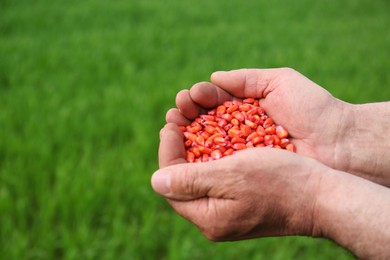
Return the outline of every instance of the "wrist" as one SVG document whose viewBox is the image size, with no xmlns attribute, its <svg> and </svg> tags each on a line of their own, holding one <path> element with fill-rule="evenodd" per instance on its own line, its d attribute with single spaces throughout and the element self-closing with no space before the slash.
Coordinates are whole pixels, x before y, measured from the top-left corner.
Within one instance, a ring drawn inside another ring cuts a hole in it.
<svg viewBox="0 0 390 260">
<path fill-rule="evenodd" d="M 350 131 L 354 128 L 355 122 L 355 118 L 356 114 L 354 105 L 337 99 L 335 101 L 332 107 L 333 111 L 332 113 L 336 115 L 335 120 L 331 120 L 331 125 L 327 127 L 326 131 L 331 131 L 330 136 L 331 134 L 332 138 L 328 144 L 333 148 L 333 152 L 329 155 L 330 157 L 328 161 L 332 163 L 325 163 L 329 166 L 334 169 L 349 172 L 353 159 L 351 155 L 351 135 Z"/>
<path fill-rule="evenodd" d="M 303 164 L 307 166 L 301 171 L 306 173 L 304 179 L 297 178 L 297 186 L 292 194 L 289 194 L 285 199 L 290 207 L 291 212 L 289 221 L 287 222 L 290 224 L 286 229 L 290 231 L 288 235 L 299 235 L 315 237 L 322 237 L 322 227 L 318 225 L 317 214 L 317 201 L 322 197 L 321 190 L 322 192 L 323 179 L 327 179 L 328 173 L 334 170 L 317 161 L 307 158 L 307 160 L 312 160 L 312 162 L 307 161 Z M 297 177 L 295 174 L 294 179 Z"/>
<path fill-rule="evenodd" d="M 344 127 L 346 133 L 340 143 L 343 144 L 339 146 L 338 153 L 338 158 L 340 158 L 340 163 L 344 160 L 344 167 L 334 167 L 337 169 L 352 173 L 383 185 L 390 186 L 390 162 L 388 159 L 390 156 L 390 139 L 387 137 L 390 136 L 390 102 L 384 102 L 382 103 L 375 103 L 355 105 L 348 104 L 345 109 L 346 113 Z"/>
</svg>

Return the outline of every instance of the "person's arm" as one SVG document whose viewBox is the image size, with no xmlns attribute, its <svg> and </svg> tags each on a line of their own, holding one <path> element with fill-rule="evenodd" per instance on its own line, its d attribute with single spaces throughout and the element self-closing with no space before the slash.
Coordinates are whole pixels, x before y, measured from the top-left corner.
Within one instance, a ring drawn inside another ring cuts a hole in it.
<svg viewBox="0 0 390 260">
<path fill-rule="evenodd" d="M 343 150 L 343 159 L 346 163 L 343 170 L 368 179 L 386 186 L 390 188 L 390 102 L 382 102 L 380 103 L 374 103 L 355 105 L 350 105 L 350 114 L 353 119 L 347 129 L 343 143 L 338 149 Z"/>
<path fill-rule="evenodd" d="M 315 223 L 313 231 L 313 236 L 327 237 L 353 252 L 360 259 L 390 259 L 390 189 L 355 176 L 345 173 L 339 171 L 331 170 L 323 177 L 316 200 Z"/>
<path fill-rule="evenodd" d="M 173 208 L 181 215 L 195 224 L 208 239 L 215 241 L 238 240 L 258 237 L 296 235 L 323 237 L 333 240 L 353 253 L 360 258 L 382 259 L 390 256 L 390 189 L 344 172 L 332 169 L 315 160 L 282 150 L 269 148 L 256 148 L 244 150 L 232 156 L 206 163 L 185 163 L 185 153 L 181 130 L 174 124 L 167 124 L 161 131 L 159 152 L 160 168 L 152 177 L 152 185 L 155 191 L 168 199 Z"/>
</svg>

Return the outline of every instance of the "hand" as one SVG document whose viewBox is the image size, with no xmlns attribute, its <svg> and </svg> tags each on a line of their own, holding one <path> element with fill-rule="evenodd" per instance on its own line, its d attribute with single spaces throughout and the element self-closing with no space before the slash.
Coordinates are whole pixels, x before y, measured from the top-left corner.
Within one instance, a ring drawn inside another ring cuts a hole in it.
<svg viewBox="0 0 390 260">
<path fill-rule="evenodd" d="M 313 222 L 312 218 L 316 198 L 317 186 L 321 178 L 321 174 L 326 173 L 328 168 L 314 160 L 284 150 L 268 148 L 256 148 L 244 150 L 232 156 L 206 163 L 184 163 L 184 149 L 175 149 L 182 146 L 182 134 L 179 128 L 174 124 L 167 124 L 162 130 L 160 136 L 160 170 L 152 177 L 152 184 L 155 190 L 167 198 L 172 206 L 178 213 L 192 222 L 211 240 L 235 240 L 256 237 L 280 235 L 313 235 Z"/>
<path fill-rule="evenodd" d="M 186 163 L 184 158 L 185 152 L 182 142 L 182 133 L 177 125 L 169 123 L 161 130 L 159 156 L 161 169 L 153 174 L 152 183 L 154 190 L 164 196 L 178 213 L 195 224 L 207 238 L 215 241 L 234 240 L 270 236 L 293 235 L 304 235 L 329 238 L 354 253 L 360 259 L 384 259 L 389 256 L 390 231 L 390 189 L 384 187 L 346 173 L 329 168 L 315 160 L 283 150 L 268 148 L 254 148 L 241 151 L 234 155 L 206 163 Z"/>
<path fill-rule="evenodd" d="M 166 116 L 167 122 L 183 125 L 187 124 L 194 118 L 208 109 L 213 108 L 227 100 L 255 97 L 260 99 L 260 104 L 277 124 L 284 126 L 289 133 L 292 141 L 296 145 L 298 154 L 311 157 L 323 163 L 332 168 L 349 172 L 384 185 L 390 185 L 390 163 L 385 164 L 388 160 L 379 159 L 390 150 L 388 145 L 382 145 L 384 149 L 379 149 L 379 145 L 372 145 L 377 139 L 373 140 L 369 132 L 372 128 L 365 131 L 366 135 L 358 134 L 352 134 L 351 128 L 365 129 L 367 120 L 372 120 L 377 113 L 367 112 L 367 118 L 357 121 L 356 113 L 361 117 L 365 112 L 357 113 L 355 106 L 337 99 L 324 89 L 292 69 L 281 68 L 283 69 L 245 69 L 214 73 L 211 77 L 211 83 L 207 82 L 196 83 L 190 90 L 183 90 L 177 94 L 176 101 L 178 109 L 170 109 Z M 377 131 L 383 134 L 384 122 L 376 122 L 383 129 Z M 362 141 L 361 136 L 365 136 L 364 140 L 367 145 L 360 147 Z M 386 117 L 378 115 L 379 120 L 385 121 Z M 388 112 L 389 106 L 382 110 Z M 360 121 L 364 122 L 364 126 L 360 126 Z M 379 160 L 368 160 L 373 157 Z M 376 154 L 375 150 L 381 151 Z"/>
</svg>

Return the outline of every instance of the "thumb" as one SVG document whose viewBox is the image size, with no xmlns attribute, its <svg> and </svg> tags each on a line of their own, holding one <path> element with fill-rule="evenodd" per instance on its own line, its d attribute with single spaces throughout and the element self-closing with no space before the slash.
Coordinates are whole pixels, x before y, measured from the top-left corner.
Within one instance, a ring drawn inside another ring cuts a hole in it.
<svg viewBox="0 0 390 260">
<path fill-rule="evenodd" d="M 227 71 L 220 71 L 214 72 L 211 76 L 211 82 L 216 85 L 220 87 L 234 96 L 241 98 L 250 97 L 263 98 L 272 90 L 274 81 L 281 77 L 288 76 L 288 72 L 289 70 L 281 68 L 277 69 L 242 69 Z"/>
<path fill-rule="evenodd" d="M 178 200 L 192 200 L 210 196 L 210 191 L 215 189 L 215 187 L 218 183 L 215 172 L 216 171 L 210 172 L 212 162 L 203 164 L 209 164 L 207 167 L 202 164 L 189 163 L 170 166 L 159 170 L 154 173 L 151 179 L 151 184 L 155 192 L 169 199 Z"/>
</svg>

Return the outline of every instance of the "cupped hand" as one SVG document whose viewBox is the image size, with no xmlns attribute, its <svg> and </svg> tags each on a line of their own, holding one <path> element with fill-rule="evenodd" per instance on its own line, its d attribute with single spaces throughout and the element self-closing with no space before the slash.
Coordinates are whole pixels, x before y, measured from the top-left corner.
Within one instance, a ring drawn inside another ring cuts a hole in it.
<svg viewBox="0 0 390 260">
<path fill-rule="evenodd" d="M 251 97 L 259 98 L 261 105 L 277 124 L 284 126 L 289 133 L 292 141 L 296 145 L 298 154 L 314 158 L 333 168 L 347 171 L 350 163 L 348 156 L 345 152 L 347 147 L 345 137 L 351 123 L 350 113 L 350 104 L 344 102 L 337 99 L 324 89 L 293 69 L 283 68 L 279 69 L 245 69 L 213 73 L 211 77 L 211 83 L 207 82 L 196 83 L 190 90 L 184 90 L 178 93 L 176 97 L 177 109 L 170 109 L 166 116 L 167 122 L 182 125 L 188 124 L 193 119 L 207 110 L 213 108 L 227 100 L 240 99 Z"/>
<path fill-rule="evenodd" d="M 254 148 L 241 151 L 234 155 L 210 162 L 204 163 L 185 163 L 184 154 L 184 147 L 180 146 L 182 142 L 182 134 L 176 124 L 167 124 L 161 131 L 160 136 L 161 140 L 159 149 L 161 169 L 152 176 L 152 185 L 155 191 L 166 197 L 174 209 L 181 215 L 195 224 L 204 234 L 208 238 L 215 241 L 236 240 L 258 237 L 285 235 L 315 235 L 315 225 L 314 221 L 316 196 L 321 180 L 322 174 L 326 174 L 328 168 L 322 164 L 314 160 L 285 150 L 269 148 Z"/>
</svg>

